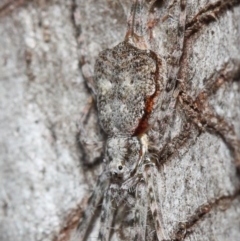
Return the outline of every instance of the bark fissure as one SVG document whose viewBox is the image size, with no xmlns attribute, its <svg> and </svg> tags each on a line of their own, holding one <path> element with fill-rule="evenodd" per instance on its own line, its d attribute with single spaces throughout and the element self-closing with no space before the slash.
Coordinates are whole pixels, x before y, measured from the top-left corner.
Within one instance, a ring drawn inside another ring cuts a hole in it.
<svg viewBox="0 0 240 241">
<path fill-rule="evenodd" d="M 213 212 L 217 210 L 224 213 L 234 200 L 240 197 L 240 190 L 237 190 L 236 192 L 231 195 L 227 195 L 219 197 L 214 200 L 212 200 L 206 204 L 202 205 L 196 209 L 194 213 L 190 216 L 186 222 L 182 222 L 178 224 L 177 230 L 175 236 L 174 241 L 179 241 L 183 240 L 189 236 L 190 234 L 194 232 L 194 228 L 199 225 L 199 223 L 203 221 L 209 213 L 210 216 L 212 211 Z"/>
</svg>

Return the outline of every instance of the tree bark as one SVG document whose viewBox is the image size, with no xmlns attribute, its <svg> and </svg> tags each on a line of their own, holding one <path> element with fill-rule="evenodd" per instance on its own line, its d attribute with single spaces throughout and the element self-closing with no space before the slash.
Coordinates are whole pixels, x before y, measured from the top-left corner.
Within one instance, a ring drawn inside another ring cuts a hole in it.
<svg viewBox="0 0 240 241">
<path fill-rule="evenodd" d="M 130 8 L 130 1 L 124 0 L 119 1 L 103 0 L 99 1 L 69 0 L 35 1 L 14 0 L 0 2 L 0 120 L 1 145 L 0 150 L 0 241 L 41 240 L 68 240 L 70 230 L 75 227 L 90 194 L 96 184 L 96 180 L 101 171 L 101 162 L 105 137 L 98 124 L 96 109 L 91 102 L 91 94 L 81 71 L 82 66 L 91 68 L 99 52 L 106 48 L 113 47 L 124 39 L 127 15 Z M 162 209 L 165 228 L 172 239 L 177 239 L 184 231 L 183 240 L 240 240 L 240 213 L 239 180 L 236 165 L 237 159 L 223 134 L 219 131 L 202 128 L 197 135 L 189 137 L 188 144 L 180 147 L 163 165 L 161 172 L 163 184 Z M 179 77 L 187 83 L 188 94 L 194 99 L 204 91 L 208 93 L 208 104 L 234 131 L 234 138 L 240 139 L 240 1 L 216 1 L 207 2 L 203 1 L 188 1 L 187 6 L 186 39 Z M 170 21 L 176 21 L 174 16 L 166 21 L 162 20 L 166 14 L 163 1 L 156 1 L 153 15 L 161 19 L 154 28 L 154 40 L 153 46 L 161 57 L 167 55 L 165 46 L 175 45 L 170 36 Z M 81 132 L 81 139 L 89 141 L 85 148 L 79 143 L 79 128 Z M 95 227 L 90 236 L 97 236 Z M 88 75 L 86 68 L 84 74 Z"/>
</svg>

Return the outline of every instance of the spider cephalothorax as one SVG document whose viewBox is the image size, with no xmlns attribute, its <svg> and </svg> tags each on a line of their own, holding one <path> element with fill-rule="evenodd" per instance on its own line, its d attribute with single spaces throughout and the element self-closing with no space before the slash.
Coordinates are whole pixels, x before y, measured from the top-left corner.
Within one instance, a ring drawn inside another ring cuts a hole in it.
<svg viewBox="0 0 240 241">
<path fill-rule="evenodd" d="M 108 165 L 108 170 L 111 176 L 121 179 L 123 181 L 130 177 L 135 171 L 142 161 L 145 155 L 147 149 L 147 145 L 142 138 L 134 137 L 112 137 L 107 140 L 106 148 L 105 159 Z"/>
</svg>

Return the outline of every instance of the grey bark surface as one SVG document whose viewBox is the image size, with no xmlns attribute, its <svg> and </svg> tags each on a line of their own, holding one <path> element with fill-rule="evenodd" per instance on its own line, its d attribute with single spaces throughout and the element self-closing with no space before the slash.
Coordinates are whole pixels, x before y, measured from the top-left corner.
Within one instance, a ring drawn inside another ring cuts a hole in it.
<svg viewBox="0 0 240 241">
<path fill-rule="evenodd" d="M 101 171 L 101 164 L 91 161 L 97 157 L 101 158 L 104 137 L 101 133 L 95 109 L 91 108 L 87 123 L 81 121 L 91 96 L 84 80 L 80 66 L 86 63 L 93 67 L 95 58 L 101 50 L 114 46 L 124 39 L 127 15 L 130 8 L 129 1 L 94 0 L 56 1 L 16 1 L 0 2 L 0 155 L 0 241 L 68 240 L 70 230 L 74 228 Z M 187 146 L 181 147 L 171 159 L 164 163 L 161 173 L 163 182 L 162 205 L 164 227 L 171 237 L 175 237 L 179 222 L 191 221 L 185 240 L 240 240 L 240 214 L 239 179 L 234 158 L 229 147 L 217 133 L 203 130 L 200 135 L 194 137 Z M 233 125 L 238 139 L 240 139 L 240 5 L 238 1 L 211 1 L 188 1 L 186 30 L 187 36 L 184 54 L 184 67 L 181 71 L 181 76 L 189 84 L 191 96 L 196 97 L 205 87 L 208 82 L 219 81 L 219 88 L 209 97 L 209 103 L 217 114 Z M 160 55 L 165 56 L 164 43 L 169 39 L 165 32 L 169 27 L 167 21 L 156 25 L 154 29 L 156 49 Z M 85 152 L 79 146 L 79 123 L 84 125 L 84 138 L 89 141 Z M 204 215 L 193 218 L 200 206 L 208 204 L 211 209 Z M 158 3 L 158 14 L 164 16 Z M 94 228 L 91 237 L 97 237 Z"/>
</svg>

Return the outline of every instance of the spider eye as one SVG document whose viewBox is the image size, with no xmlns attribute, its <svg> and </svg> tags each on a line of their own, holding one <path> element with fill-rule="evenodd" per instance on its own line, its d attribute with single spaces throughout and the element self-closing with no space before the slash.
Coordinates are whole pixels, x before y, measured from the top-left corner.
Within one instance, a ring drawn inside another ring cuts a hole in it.
<svg viewBox="0 0 240 241">
<path fill-rule="evenodd" d="M 123 168 L 120 164 L 118 167 L 119 170 L 122 170 Z"/>
</svg>

